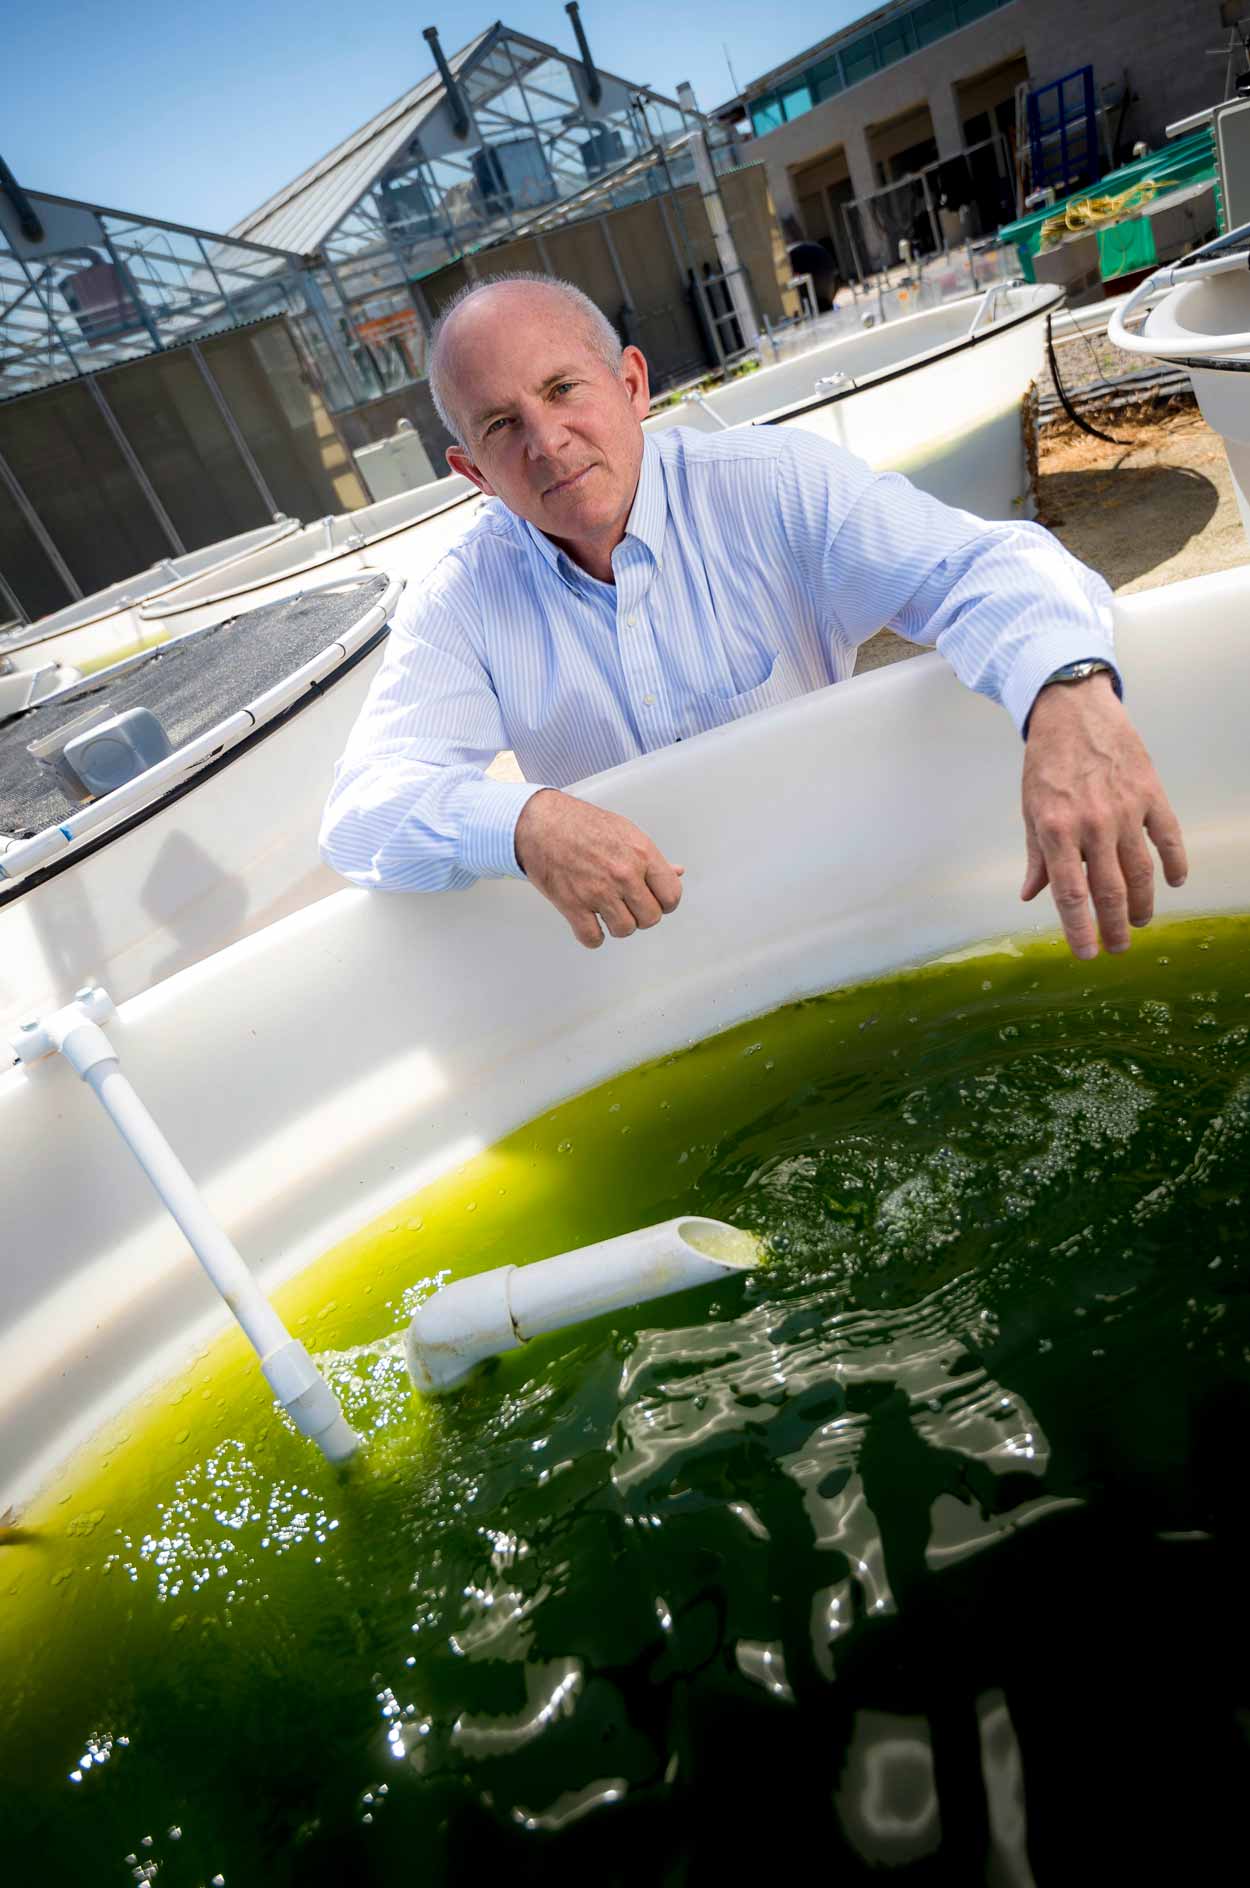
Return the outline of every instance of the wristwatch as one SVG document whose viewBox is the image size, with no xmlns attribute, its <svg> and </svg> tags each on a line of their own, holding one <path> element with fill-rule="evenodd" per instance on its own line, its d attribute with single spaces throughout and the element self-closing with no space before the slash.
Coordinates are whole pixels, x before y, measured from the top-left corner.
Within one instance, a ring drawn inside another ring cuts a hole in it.
<svg viewBox="0 0 1250 1888">
<path fill-rule="evenodd" d="M 1116 678 L 1116 671 L 1112 663 L 1102 658 L 1088 658 L 1070 662 L 1053 671 L 1041 686 L 1046 687 L 1053 683 L 1070 684 L 1083 681 L 1098 673 L 1107 673 Z"/>
<path fill-rule="evenodd" d="M 1067 663 L 1050 674 L 1037 690 L 1038 695 L 1051 684 L 1071 684 L 1081 682 L 1099 673 L 1110 673 L 1117 696 L 1122 692 L 1119 677 L 1113 664 L 1102 658 L 1086 658 Z M 1032 713 L 1031 707 L 1022 729 L 1022 738 L 1027 740 Z"/>
</svg>

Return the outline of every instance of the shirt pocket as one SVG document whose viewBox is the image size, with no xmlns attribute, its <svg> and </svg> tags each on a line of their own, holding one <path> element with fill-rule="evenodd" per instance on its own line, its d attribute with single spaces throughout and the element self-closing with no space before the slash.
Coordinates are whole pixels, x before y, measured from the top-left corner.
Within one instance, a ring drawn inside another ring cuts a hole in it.
<svg viewBox="0 0 1250 1888">
<path fill-rule="evenodd" d="M 782 649 L 772 656 L 763 680 L 745 692 L 733 695 L 692 693 L 687 697 L 685 718 L 691 733 L 702 732 L 785 702 L 807 692 L 808 687 L 789 653 Z"/>
</svg>

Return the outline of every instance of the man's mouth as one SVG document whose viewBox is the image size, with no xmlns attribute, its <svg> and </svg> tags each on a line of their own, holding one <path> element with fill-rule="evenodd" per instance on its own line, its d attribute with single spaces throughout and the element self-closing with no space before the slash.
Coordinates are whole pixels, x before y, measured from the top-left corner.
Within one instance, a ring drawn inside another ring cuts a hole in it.
<svg viewBox="0 0 1250 1888">
<path fill-rule="evenodd" d="M 543 493 L 544 498 L 565 494 L 574 488 L 594 469 L 593 465 L 588 465 L 576 473 L 548 487 Z"/>
</svg>

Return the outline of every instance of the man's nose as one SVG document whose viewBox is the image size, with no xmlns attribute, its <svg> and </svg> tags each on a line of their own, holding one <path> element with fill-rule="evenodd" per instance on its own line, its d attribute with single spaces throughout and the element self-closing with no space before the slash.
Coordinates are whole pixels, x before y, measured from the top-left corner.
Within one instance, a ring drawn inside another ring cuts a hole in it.
<svg viewBox="0 0 1250 1888">
<path fill-rule="evenodd" d="M 524 417 L 526 455 L 533 460 L 549 459 L 558 456 L 568 441 L 568 428 L 559 412 L 545 405 L 538 405 Z"/>
</svg>

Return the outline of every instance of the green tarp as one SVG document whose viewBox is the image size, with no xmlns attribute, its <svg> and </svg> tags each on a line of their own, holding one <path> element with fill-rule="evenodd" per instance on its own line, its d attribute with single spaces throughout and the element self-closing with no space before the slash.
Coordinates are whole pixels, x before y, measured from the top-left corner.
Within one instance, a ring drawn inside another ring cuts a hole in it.
<svg viewBox="0 0 1250 1888">
<path fill-rule="evenodd" d="M 1026 280 L 1034 281 L 1033 259 L 1039 248 L 1043 224 L 1071 204 L 1098 197 L 1119 195 L 1148 178 L 1174 189 L 1215 179 L 1216 162 L 1213 130 L 1208 126 L 1107 174 L 1095 186 L 999 228 L 998 241 L 1015 245 Z M 1149 266 L 1156 260 L 1155 246 L 1148 220 L 1139 218 L 1106 228 L 1098 234 L 1101 273 L 1104 279 Z"/>
</svg>

